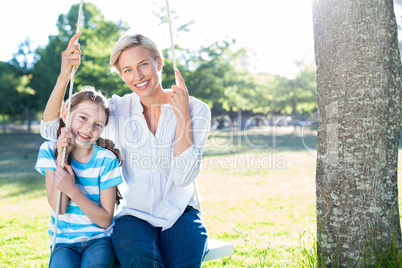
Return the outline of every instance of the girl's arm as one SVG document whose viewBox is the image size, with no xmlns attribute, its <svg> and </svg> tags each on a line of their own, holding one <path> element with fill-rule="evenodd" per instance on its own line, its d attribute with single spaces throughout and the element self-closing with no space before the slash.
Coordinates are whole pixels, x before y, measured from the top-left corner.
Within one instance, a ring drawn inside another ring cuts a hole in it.
<svg viewBox="0 0 402 268">
<path fill-rule="evenodd" d="M 47 169 L 45 171 L 46 187 L 47 197 L 49 205 L 52 207 L 53 211 L 57 211 L 57 203 L 58 191 L 59 191 L 55 185 L 55 171 Z M 61 193 L 60 206 L 59 214 L 65 214 L 66 210 L 69 200 L 68 196 L 63 193 Z"/>
<path fill-rule="evenodd" d="M 97 205 L 85 196 L 80 190 L 76 191 L 70 195 L 70 198 L 78 205 L 88 218 L 100 227 L 105 229 L 105 228 L 109 227 L 113 219 L 115 205 L 116 195 L 116 187 L 112 187 L 100 191 L 100 206 Z"/>
<path fill-rule="evenodd" d="M 65 168 L 59 167 L 56 168 L 56 173 L 58 178 L 56 184 L 57 189 L 66 194 L 70 199 L 76 203 L 89 219 L 100 227 L 106 229 L 111 223 L 113 218 L 116 194 L 116 187 L 111 187 L 107 189 L 100 191 L 100 206 L 99 206 L 87 197 L 81 191 L 75 183 L 75 178 L 74 173 L 71 166 L 65 164 Z"/>
<path fill-rule="evenodd" d="M 56 171 L 47 169 L 45 170 L 46 188 L 48 201 L 54 212 L 57 210 L 57 201 L 59 189 L 57 187 L 58 179 L 59 175 L 56 167 Z M 69 132 L 67 128 L 62 128 L 61 134 L 58 138 L 57 143 L 57 155 L 56 164 L 58 167 L 63 166 L 62 161 L 63 148 L 66 147 L 66 159 L 67 159 L 72 148 L 73 135 Z M 69 197 L 65 194 L 61 192 L 60 207 L 59 214 L 65 214 L 69 200 Z"/>
<path fill-rule="evenodd" d="M 80 33 L 76 33 L 70 40 L 67 48 L 62 54 L 62 59 L 61 70 L 55 86 L 50 96 L 44 111 L 42 118 L 45 121 L 50 121 L 59 117 L 60 110 L 65 93 L 68 83 L 71 77 L 72 69 L 75 65 L 77 69 L 80 64 L 80 60 L 81 50 L 79 49 L 79 45 L 75 46 L 74 43 L 79 37 Z"/>
<path fill-rule="evenodd" d="M 78 205 L 88 218 L 93 222 L 102 228 L 107 228 L 110 224 L 113 218 L 116 189 L 113 187 L 100 191 L 100 207 L 84 195 L 75 183 L 75 175 L 70 165 L 63 164 L 62 161 L 63 148 L 66 147 L 66 159 L 68 158 L 73 146 L 73 136 L 67 128 L 62 128 L 61 133 L 58 139 L 57 144 L 58 155 L 57 156 L 57 164 L 55 176 L 55 187 L 64 194 L 63 201 L 67 198 L 67 202 L 71 199 Z M 66 209 L 67 205 L 63 203 L 60 209 Z"/>
</svg>

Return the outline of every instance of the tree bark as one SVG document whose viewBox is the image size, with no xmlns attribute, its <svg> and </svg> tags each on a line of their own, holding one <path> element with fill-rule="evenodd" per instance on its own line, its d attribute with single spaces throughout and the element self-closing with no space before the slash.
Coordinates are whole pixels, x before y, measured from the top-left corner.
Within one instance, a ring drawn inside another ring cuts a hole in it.
<svg viewBox="0 0 402 268">
<path fill-rule="evenodd" d="M 315 51 L 317 71 L 318 109 L 317 168 L 316 177 L 317 197 L 317 250 L 320 267 L 364 267 L 373 265 L 381 260 L 395 263 L 399 262 L 401 247 L 401 234 L 398 201 L 397 173 L 398 153 L 398 143 L 402 114 L 401 61 L 398 47 L 397 28 L 392 0 L 361 0 L 357 1 L 343 0 L 313 0 L 313 14 Z"/>
</svg>

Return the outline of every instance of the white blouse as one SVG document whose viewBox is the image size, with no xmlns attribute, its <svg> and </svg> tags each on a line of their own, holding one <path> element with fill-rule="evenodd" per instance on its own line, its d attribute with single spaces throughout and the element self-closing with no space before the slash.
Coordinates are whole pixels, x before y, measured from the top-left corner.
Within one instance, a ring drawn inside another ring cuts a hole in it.
<svg viewBox="0 0 402 268">
<path fill-rule="evenodd" d="M 102 133 L 102 137 L 113 140 L 120 151 L 123 160 L 122 173 L 128 188 L 124 196 L 125 201 L 121 211 L 116 217 L 131 215 L 144 220 L 156 227 L 160 227 L 164 230 L 169 229 L 182 214 L 188 205 L 199 208 L 193 183 L 200 171 L 202 153 L 207 140 L 210 128 L 211 114 L 209 106 L 193 97 L 189 99 L 191 120 L 193 131 L 193 144 L 176 158 L 173 154 L 177 118 L 169 102 L 161 106 L 161 114 L 155 135 L 152 134 L 147 125 L 138 95 L 131 93 L 122 97 L 114 95 L 109 100 L 110 115 L 108 124 Z M 42 137 L 49 139 L 55 139 L 59 120 L 56 119 L 48 122 L 42 120 L 40 128 Z"/>
</svg>

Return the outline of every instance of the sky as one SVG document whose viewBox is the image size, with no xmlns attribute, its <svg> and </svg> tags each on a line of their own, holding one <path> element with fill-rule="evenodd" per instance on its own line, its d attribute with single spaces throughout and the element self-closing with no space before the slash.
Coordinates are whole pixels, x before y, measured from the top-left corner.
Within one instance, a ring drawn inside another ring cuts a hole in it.
<svg viewBox="0 0 402 268">
<path fill-rule="evenodd" d="M 311 0 L 249 0 L 245 1 L 233 0 L 169 0 L 170 9 L 176 11 L 177 17 L 172 16 L 173 33 L 178 26 L 192 20 L 196 21 L 188 33 L 174 34 L 174 42 L 185 48 L 199 49 L 202 45 L 206 46 L 216 41 L 236 39 L 236 46 L 249 48 L 250 62 L 253 72 L 266 72 L 291 77 L 297 73 L 296 61 L 303 60 L 309 62 L 314 61 L 313 35 L 311 7 Z M 3 37 L 0 52 L 0 61 L 9 61 L 18 49 L 18 45 L 29 36 L 34 48 L 47 45 L 48 36 L 57 34 L 56 22 L 61 13 L 67 13 L 73 4 L 79 4 L 79 0 L 21 0 L 9 1 L 0 10 L 0 33 Z M 87 2 L 92 2 L 99 8 L 107 20 L 117 21 L 121 19 L 127 22 L 131 28 L 127 33 L 141 33 L 150 37 L 162 48 L 170 47 L 169 30 L 167 25 L 159 25 L 159 20 L 152 14 L 167 4 L 164 0 L 92 0 Z"/>
</svg>

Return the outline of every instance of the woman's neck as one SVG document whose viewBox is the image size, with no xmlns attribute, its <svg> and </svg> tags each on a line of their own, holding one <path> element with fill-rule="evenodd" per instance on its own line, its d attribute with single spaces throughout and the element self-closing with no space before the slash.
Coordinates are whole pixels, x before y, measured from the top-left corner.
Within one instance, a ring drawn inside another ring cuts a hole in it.
<svg viewBox="0 0 402 268">
<path fill-rule="evenodd" d="M 144 110 L 150 110 L 153 105 L 157 105 L 157 106 L 165 104 L 169 102 L 169 95 L 163 90 L 161 86 L 159 86 L 155 92 L 151 96 L 145 97 L 140 98 L 141 103 L 144 108 Z"/>
<path fill-rule="evenodd" d="M 93 151 L 93 145 L 89 146 L 91 147 L 82 147 L 74 146 L 71 152 L 71 157 L 76 161 L 83 164 L 89 162 L 92 157 Z"/>
</svg>

